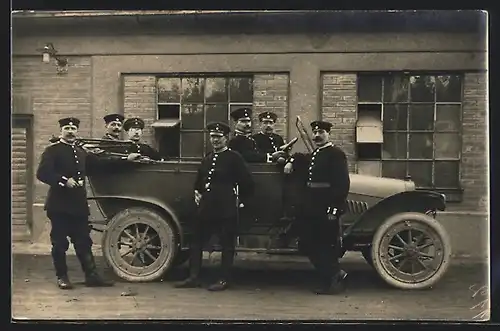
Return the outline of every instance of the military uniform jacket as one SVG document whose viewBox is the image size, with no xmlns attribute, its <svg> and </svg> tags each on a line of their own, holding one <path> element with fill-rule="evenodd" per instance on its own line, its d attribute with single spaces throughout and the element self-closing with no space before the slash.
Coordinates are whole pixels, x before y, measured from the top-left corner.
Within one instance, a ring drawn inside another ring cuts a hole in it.
<svg viewBox="0 0 500 331">
<path fill-rule="evenodd" d="M 138 153 L 144 156 L 146 156 L 153 160 L 161 160 L 162 158 L 160 154 L 153 148 L 147 144 L 143 143 L 134 143 L 124 149 L 126 154 L 134 153 Z"/>
<path fill-rule="evenodd" d="M 86 153 L 82 148 L 59 141 L 48 146 L 42 154 L 36 175 L 37 179 L 50 186 L 46 199 L 44 209 L 51 212 L 65 213 L 80 216 L 85 216 L 89 215 L 89 211 L 85 181 L 86 176 L 90 172 L 98 170 L 97 166 L 104 163 L 113 164 L 114 160 L 105 160 L 104 157 Z M 68 178 L 73 178 L 81 183 L 81 187 L 68 188 L 65 184 Z"/>
<path fill-rule="evenodd" d="M 195 182 L 194 189 L 200 192 L 202 196 L 199 207 L 199 211 L 201 215 L 211 218 L 231 218 L 236 216 L 236 196 L 235 189 L 237 185 L 240 201 L 243 202 L 253 193 L 254 185 L 252 176 L 244 160 L 240 154 L 229 149 L 220 152 L 210 152 L 202 161 Z"/>
<path fill-rule="evenodd" d="M 257 149 L 256 141 L 250 136 L 236 134 L 229 142 L 228 147 L 233 150 L 237 152 L 242 156 L 244 160 L 250 163 L 267 163 L 271 162 L 270 155 Z"/>
<path fill-rule="evenodd" d="M 294 154 L 293 159 L 294 171 L 297 170 L 302 174 L 306 191 L 309 193 L 310 202 L 319 206 L 329 206 L 341 209 L 345 208 L 346 199 L 350 188 L 350 179 L 346 155 L 341 149 L 329 143 L 316 149 L 310 154 L 304 154 L 298 153 Z"/>
<path fill-rule="evenodd" d="M 261 132 L 252 136 L 256 143 L 256 147 L 259 151 L 267 153 L 273 153 L 277 151 L 281 146 L 285 144 L 283 138 L 279 135 L 275 133 L 271 133 L 270 135 Z"/>
</svg>

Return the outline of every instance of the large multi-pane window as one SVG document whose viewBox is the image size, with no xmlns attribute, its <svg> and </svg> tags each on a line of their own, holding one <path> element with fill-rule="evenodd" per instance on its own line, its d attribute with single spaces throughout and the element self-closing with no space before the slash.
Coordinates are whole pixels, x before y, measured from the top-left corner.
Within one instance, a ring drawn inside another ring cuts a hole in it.
<svg viewBox="0 0 500 331">
<path fill-rule="evenodd" d="M 213 121 L 230 122 L 230 111 L 240 107 L 252 107 L 253 101 L 253 76 L 222 76 L 212 75 L 210 76 L 195 76 L 159 77 L 157 81 L 158 105 L 158 119 L 179 119 L 179 125 L 164 132 L 157 130 L 161 136 L 158 140 L 161 149 L 167 150 L 166 154 L 173 157 L 179 157 L 183 159 L 200 159 L 211 149 L 208 134 L 205 129 L 207 123 Z"/>
<path fill-rule="evenodd" d="M 459 188 L 461 147 L 462 81 L 462 76 L 457 74 L 416 74 L 396 73 L 394 74 L 359 74 L 358 79 L 358 118 L 361 110 L 368 109 L 378 109 L 381 117 L 383 128 L 383 141 L 379 158 L 382 164 L 381 173 L 382 177 L 405 178 L 408 174 L 419 188 L 450 189 Z"/>
</svg>

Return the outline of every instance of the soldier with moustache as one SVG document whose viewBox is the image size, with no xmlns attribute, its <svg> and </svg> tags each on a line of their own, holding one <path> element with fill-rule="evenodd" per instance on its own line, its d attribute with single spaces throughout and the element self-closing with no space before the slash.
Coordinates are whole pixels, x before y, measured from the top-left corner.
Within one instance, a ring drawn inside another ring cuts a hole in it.
<svg viewBox="0 0 500 331">
<path fill-rule="evenodd" d="M 68 277 L 66 261 L 66 252 L 69 247 L 68 237 L 70 237 L 85 276 L 85 285 L 90 287 L 109 286 L 114 285 L 103 280 L 96 271 L 95 261 L 91 250 L 92 244 L 88 219 L 90 213 L 87 198 L 85 179 L 88 172 L 109 161 L 99 156 L 91 154 L 76 145 L 75 141 L 80 122 L 77 118 L 64 118 L 59 121 L 60 129 L 60 140 L 48 146 L 43 153 L 36 174 L 37 179 L 50 186 L 44 208 L 51 223 L 52 227 L 50 234 L 52 246 L 51 253 L 56 274 L 58 287 L 62 289 L 69 289 L 73 287 Z"/>
<path fill-rule="evenodd" d="M 251 135 L 251 122 L 252 110 L 249 108 L 239 108 L 231 113 L 231 117 L 235 120 L 236 124 L 235 125 L 234 136 L 229 143 L 229 148 L 240 153 L 245 160 L 250 163 L 272 163 L 277 161 L 281 157 L 285 156 L 285 152 L 281 151 L 267 152 L 262 151 L 257 148 L 257 144 L 255 140 Z"/>
<path fill-rule="evenodd" d="M 175 286 L 179 288 L 192 288 L 202 286 L 199 278 L 202 262 L 202 248 L 210 239 L 213 234 L 219 235 L 222 251 L 219 279 L 207 288 L 211 291 L 221 291 L 228 288 L 231 276 L 231 270 L 234 259 L 237 232 L 238 208 L 242 207 L 249 196 L 253 193 L 254 185 L 252 177 L 242 156 L 236 152 L 227 147 L 228 137 L 230 129 L 225 123 L 212 123 L 207 125 L 213 150 L 203 159 L 197 174 L 194 187 L 194 198 L 198 207 L 191 247 L 190 266 L 190 274 L 187 279 Z M 242 204 L 240 206 L 237 198 Z"/>
<path fill-rule="evenodd" d="M 313 121 L 311 125 L 314 142 L 317 148 L 310 154 L 295 153 L 288 161 L 284 168 L 285 173 L 290 174 L 294 171 L 304 174 L 302 179 L 303 189 L 303 194 L 297 209 L 296 220 L 301 249 L 307 256 L 316 269 L 319 277 L 319 287 L 314 291 L 318 294 L 336 294 L 342 292 L 345 288 L 345 279 L 347 275 L 339 266 L 341 228 L 339 219 L 346 206 L 346 201 L 350 186 L 350 181 L 346 154 L 338 147 L 329 142 L 329 133 L 333 124 L 322 121 Z"/>
<path fill-rule="evenodd" d="M 120 140 L 120 135 L 123 130 L 124 116 L 120 114 L 114 113 L 116 114 L 109 114 L 103 117 L 105 124 L 106 132 L 101 139 L 103 140 L 118 141 Z M 109 152 L 115 153 L 126 154 L 126 148 L 123 144 L 115 146 L 114 145 L 103 142 L 99 145 L 104 149 Z M 136 159 L 140 157 L 140 153 L 132 153 L 132 158 Z"/>
<path fill-rule="evenodd" d="M 162 158 L 158 152 L 152 147 L 140 141 L 142 136 L 145 125 L 144 121 L 138 117 L 126 119 L 123 125 L 123 130 L 127 133 L 128 137 L 134 144 L 126 147 L 125 152 L 127 154 L 136 153 L 151 159 L 154 160 L 162 160 Z"/>
<path fill-rule="evenodd" d="M 267 153 L 273 153 L 279 150 L 279 148 L 285 144 L 283 137 L 275 133 L 274 132 L 274 127 L 277 120 L 277 115 L 272 112 L 267 111 L 259 114 L 259 120 L 261 127 L 261 131 L 253 135 L 252 138 L 255 140 L 257 149 L 260 151 Z"/>
<path fill-rule="evenodd" d="M 106 132 L 102 138 L 104 140 L 120 140 L 120 133 L 122 132 L 123 128 L 124 116 L 120 114 L 109 114 L 105 116 L 104 115 L 103 119 L 105 123 Z"/>
</svg>

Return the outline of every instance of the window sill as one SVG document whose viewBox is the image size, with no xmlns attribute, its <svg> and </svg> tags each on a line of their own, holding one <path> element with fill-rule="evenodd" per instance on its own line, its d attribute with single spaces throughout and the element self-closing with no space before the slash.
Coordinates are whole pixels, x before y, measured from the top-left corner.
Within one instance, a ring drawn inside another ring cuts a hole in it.
<svg viewBox="0 0 500 331">
<path fill-rule="evenodd" d="M 415 189 L 418 190 L 429 190 L 437 192 L 445 195 L 446 197 L 446 202 L 462 202 L 463 200 L 463 193 L 464 189 L 462 188 L 427 188 L 419 187 Z"/>
</svg>

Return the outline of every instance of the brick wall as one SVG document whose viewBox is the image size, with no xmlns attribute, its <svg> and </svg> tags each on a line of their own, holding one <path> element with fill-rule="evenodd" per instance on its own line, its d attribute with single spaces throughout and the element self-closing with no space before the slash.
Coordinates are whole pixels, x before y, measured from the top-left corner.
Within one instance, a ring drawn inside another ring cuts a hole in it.
<svg viewBox="0 0 500 331">
<path fill-rule="evenodd" d="M 124 75 L 122 83 L 123 85 L 123 113 L 126 118 L 133 117 L 141 117 L 145 122 L 144 134 L 142 139 L 147 143 L 154 146 L 154 130 L 151 125 L 157 119 L 156 108 L 156 77 L 149 75 Z"/>
<path fill-rule="evenodd" d="M 334 73 L 322 74 L 321 95 L 322 119 L 333 124 L 330 136 L 333 143 L 340 146 L 346 154 L 348 158 L 350 172 L 354 172 L 356 167 L 355 160 L 355 129 L 357 114 L 356 115 L 357 103 L 357 95 L 356 74 Z"/>
<path fill-rule="evenodd" d="M 57 135 L 59 131 L 58 121 L 61 117 L 74 116 L 79 118 L 81 122 L 79 131 L 81 136 L 90 136 L 92 132 L 91 89 L 91 59 L 87 57 L 69 57 L 68 72 L 58 76 L 56 66 L 52 63 L 46 64 L 41 61 L 41 56 L 34 57 L 13 57 L 12 62 L 13 77 L 12 86 L 13 95 L 21 94 L 30 96 L 32 100 L 34 119 L 34 157 L 33 162 L 35 172 L 38 165 L 41 154 L 49 143 L 48 141 L 52 134 Z M 34 198 L 34 203 L 43 203 L 48 187 L 35 179 Z"/>
<path fill-rule="evenodd" d="M 483 211 L 487 211 L 487 188 L 489 184 L 487 180 L 488 165 L 487 167 L 488 150 L 486 150 L 488 136 L 487 135 L 487 75 L 484 73 L 469 73 L 465 75 L 464 86 L 463 109 L 462 119 L 463 125 L 461 177 L 461 182 L 464 190 L 463 201 L 456 209 L 461 209 Z"/>
<path fill-rule="evenodd" d="M 263 112 L 268 111 L 274 112 L 278 117 L 275 127 L 275 132 L 281 135 L 286 139 L 288 134 L 287 130 L 288 110 L 289 77 L 288 74 L 259 74 L 254 76 L 254 82 L 253 87 L 254 91 L 253 112 L 254 133 L 259 132 L 259 124 L 258 115 Z"/>
</svg>

